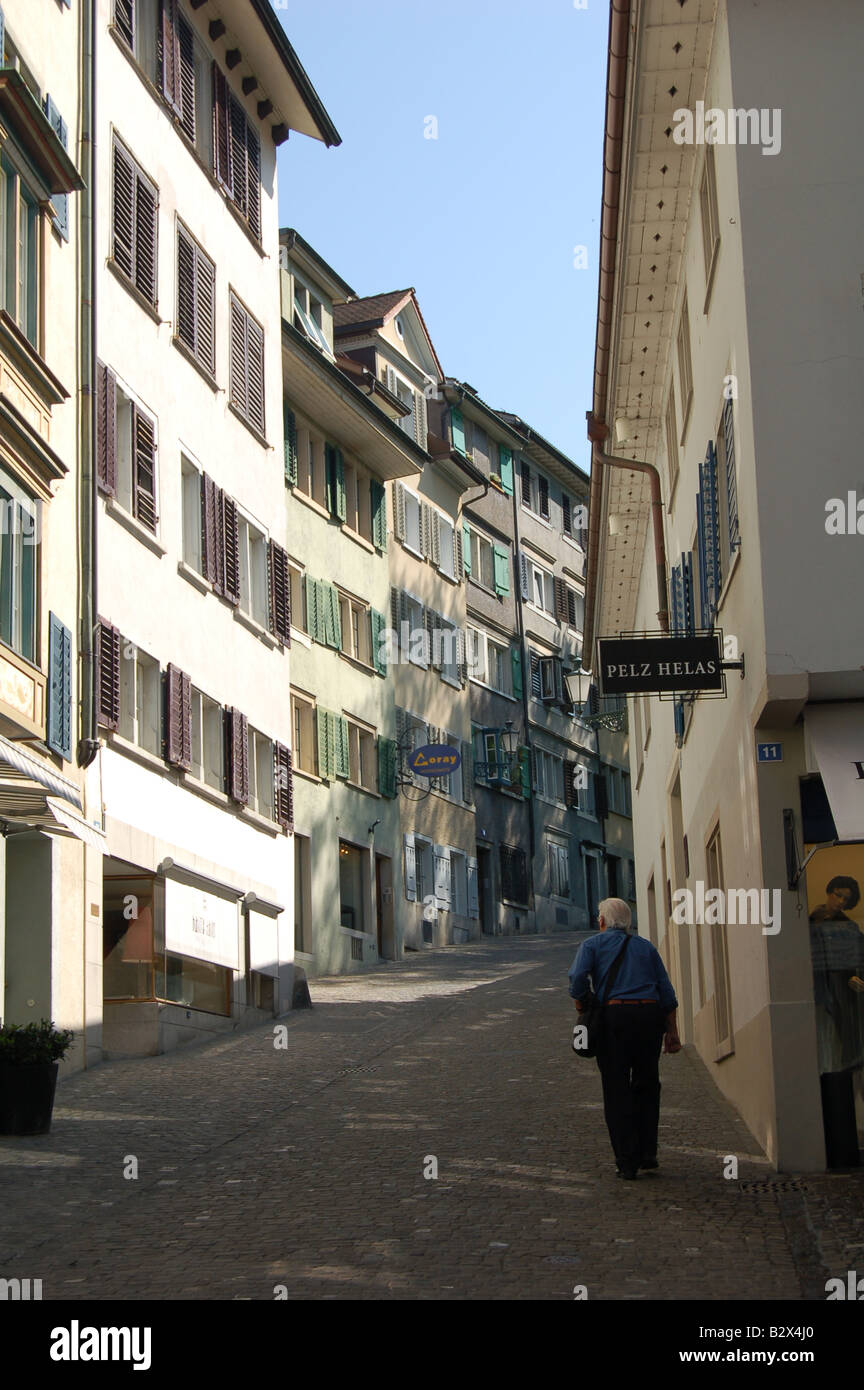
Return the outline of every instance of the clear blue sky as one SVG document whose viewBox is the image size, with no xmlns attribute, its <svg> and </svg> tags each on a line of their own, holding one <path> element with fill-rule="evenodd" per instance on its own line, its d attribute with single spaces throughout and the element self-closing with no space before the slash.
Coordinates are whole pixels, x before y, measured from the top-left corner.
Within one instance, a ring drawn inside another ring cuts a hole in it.
<svg viewBox="0 0 864 1390">
<path fill-rule="evenodd" d="M 289 0 L 288 7 L 273 6 L 344 142 L 335 149 L 293 133 L 279 155 L 280 225 L 294 226 L 361 296 L 413 285 L 444 371 L 470 383 L 491 406 L 518 413 L 587 471 L 589 458 L 584 416 L 592 397 L 608 12 L 607 0 L 588 0 L 588 9 L 576 9 L 572 0 Z M 574 269 L 574 246 L 587 246 L 588 269 Z M 423 138 L 428 116 L 437 117 L 438 139 Z"/>
</svg>

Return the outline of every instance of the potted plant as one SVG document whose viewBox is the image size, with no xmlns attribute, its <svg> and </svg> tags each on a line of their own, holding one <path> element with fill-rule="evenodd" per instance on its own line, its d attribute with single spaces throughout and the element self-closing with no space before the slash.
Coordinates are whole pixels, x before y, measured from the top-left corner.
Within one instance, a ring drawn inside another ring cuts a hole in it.
<svg viewBox="0 0 864 1390">
<path fill-rule="evenodd" d="M 59 1063 L 71 1044 L 73 1037 L 72 1030 L 58 1030 L 47 1018 L 26 1025 L 10 1024 L 0 1026 L 0 1135 L 24 1135 L 48 1133 L 50 1129 Z"/>
</svg>

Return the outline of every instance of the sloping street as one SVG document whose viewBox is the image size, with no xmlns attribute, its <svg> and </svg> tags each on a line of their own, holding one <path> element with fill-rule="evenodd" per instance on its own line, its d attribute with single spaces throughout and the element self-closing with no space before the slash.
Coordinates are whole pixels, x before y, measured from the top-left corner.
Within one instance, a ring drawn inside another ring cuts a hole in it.
<svg viewBox="0 0 864 1390">
<path fill-rule="evenodd" d="M 602 1114 L 599 1074 L 569 1051 L 573 1016 L 565 978 L 576 945 L 572 936 L 497 941 L 424 954 L 367 974 L 312 982 L 313 1009 L 227 1041 L 149 1059 L 108 1064 L 61 1082 L 50 1136 L 0 1139 L 0 1177 L 4 1198 L 0 1277 L 43 1279 L 43 1299 L 573 1299 L 576 1285 L 591 1299 L 824 1299 L 824 1279 L 854 1266 L 861 1243 L 862 1177 L 776 1175 L 712 1084 L 693 1049 L 662 1059 L 661 1170 L 628 1184 L 617 1182 Z M 723 1177 L 729 1155 L 738 1156 L 738 1180 Z"/>
</svg>

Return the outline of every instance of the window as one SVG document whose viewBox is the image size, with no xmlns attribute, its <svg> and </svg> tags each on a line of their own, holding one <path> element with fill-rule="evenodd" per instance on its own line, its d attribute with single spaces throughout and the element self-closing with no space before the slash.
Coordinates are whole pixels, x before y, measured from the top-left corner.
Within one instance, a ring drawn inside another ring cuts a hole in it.
<svg viewBox="0 0 864 1390">
<path fill-rule="evenodd" d="M 403 592 L 401 596 L 402 603 L 401 612 L 401 621 L 407 623 L 408 648 L 407 654 L 411 662 L 424 668 L 428 667 L 430 656 L 428 636 L 425 629 L 425 606 L 413 596 Z M 400 623 L 400 638 L 405 635 Z M 405 650 L 403 645 L 403 655 Z"/>
<path fill-rule="evenodd" d="M 527 857 L 524 850 L 501 844 L 500 849 L 501 895 L 503 900 L 523 906 L 528 904 L 528 888 Z"/>
<path fill-rule="evenodd" d="M 679 470 L 679 461 L 676 418 L 676 408 L 674 382 L 670 387 L 665 419 L 665 427 L 667 462 L 667 485 L 668 489 L 667 506 L 671 499 L 677 482 Z"/>
<path fill-rule="evenodd" d="M 183 343 L 201 367 L 212 377 L 215 372 L 215 265 L 182 225 L 177 223 L 177 307 L 176 338 Z"/>
<path fill-rule="evenodd" d="M 421 528 L 421 506 L 419 497 L 406 489 L 402 488 L 401 495 L 404 499 L 404 527 L 403 532 L 405 544 L 419 556 L 423 556 Z"/>
<path fill-rule="evenodd" d="M 4 231 L 0 259 L 0 278 L 3 306 L 34 347 L 38 346 L 40 263 L 39 240 L 40 218 L 38 200 L 29 189 L 4 151 L 0 165 L 0 225 Z"/>
<path fill-rule="evenodd" d="M 116 137 L 113 144 L 111 250 L 111 262 L 151 307 L 156 308 L 158 301 L 157 268 L 157 231 L 158 193 L 156 187 Z"/>
<path fill-rule="evenodd" d="M 224 731 L 223 710 L 220 705 L 193 686 L 191 691 L 192 775 L 209 786 L 220 791 L 224 790 Z"/>
<path fill-rule="evenodd" d="M 261 182 L 259 137 L 248 120 L 244 106 L 230 88 L 225 74 L 213 64 L 215 170 L 217 179 L 256 240 L 260 240 L 261 226 Z"/>
<path fill-rule="evenodd" d="M 248 806 L 259 814 L 269 819 L 274 818 L 274 748 L 271 740 L 250 726 L 248 732 Z"/>
<path fill-rule="evenodd" d="M 248 312 L 232 291 L 230 295 L 230 331 L 229 396 L 231 404 L 241 417 L 260 435 L 264 435 L 265 423 L 264 378 L 264 333 L 260 325 Z"/>
<path fill-rule="evenodd" d="M 269 610 L 269 594 L 267 541 L 263 533 L 238 511 L 237 523 L 240 585 L 239 608 L 264 628 L 268 626 Z"/>
<path fill-rule="evenodd" d="M 544 475 L 540 474 L 523 459 L 520 464 L 521 494 L 522 506 L 548 521 L 551 515 L 550 508 L 550 496 L 549 481 Z"/>
<path fill-rule="evenodd" d="M 156 756 L 162 755 L 161 708 L 161 679 L 159 663 L 152 657 L 136 648 L 131 643 L 120 641 L 119 698 L 119 719 L 116 727 L 121 736 Z"/>
<path fill-rule="evenodd" d="M 510 648 L 495 641 L 481 630 L 469 626 L 466 631 L 467 649 L 467 657 L 471 678 L 500 692 L 508 695 L 513 693 L 512 684 L 514 658 Z"/>
<path fill-rule="evenodd" d="M 700 202 L 704 259 L 706 279 L 706 307 L 711 285 L 714 263 L 720 240 L 714 148 L 710 145 L 705 146 L 705 158 L 700 186 Z"/>
<path fill-rule="evenodd" d="M 685 292 L 677 338 L 677 353 L 681 399 L 682 418 L 680 436 L 680 442 L 683 444 L 686 433 L 692 403 L 693 387 L 688 300 Z"/>
<path fill-rule="evenodd" d="M 494 546 L 488 539 L 472 528 L 470 532 L 470 576 L 478 583 L 489 590 L 493 590 L 495 586 L 494 553 Z"/>
<path fill-rule="evenodd" d="M 564 772 L 564 762 L 562 758 L 542 749 L 534 748 L 535 788 L 537 795 L 561 805 L 565 805 Z"/>
<path fill-rule="evenodd" d="M 288 569 L 290 588 L 290 606 L 292 627 L 308 633 L 308 623 L 306 601 L 306 588 L 304 572 L 297 566 L 289 562 Z"/>
<path fill-rule="evenodd" d="M 374 730 L 349 719 L 348 724 L 349 764 L 349 781 L 369 791 L 377 791 L 377 750 Z"/>
<path fill-rule="evenodd" d="M 332 345 L 327 335 L 327 331 L 330 321 L 322 301 L 313 294 L 297 277 L 295 272 L 294 277 L 294 299 L 293 326 L 301 332 L 314 344 L 332 359 L 333 354 Z"/>
<path fill-rule="evenodd" d="M 311 698 L 291 693 L 293 741 L 293 767 L 314 776 L 316 772 L 315 705 Z"/>
<path fill-rule="evenodd" d="M 411 386 L 392 374 L 391 380 L 392 389 L 400 401 L 409 408 L 406 414 L 401 417 L 397 422 L 402 430 L 412 438 L 415 438 L 416 431 L 415 426 L 415 394 Z"/>
<path fill-rule="evenodd" d="M 370 611 L 368 605 L 340 591 L 339 600 L 342 634 L 342 652 L 369 667 L 372 663 Z"/>
<path fill-rule="evenodd" d="M 346 505 L 346 514 L 345 523 L 347 527 L 370 542 L 373 543 L 372 511 L 370 479 L 358 466 L 345 460 L 343 464 Z"/>
<path fill-rule="evenodd" d="M 460 684 L 460 664 L 461 646 L 459 629 L 453 622 L 438 614 L 433 614 L 433 629 L 431 635 L 431 655 L 433 664 L 439 669 L 442 678 L 454 685 Z"/>
<path fill-rule="evenodd" d="M 31 663 L 38 664 L 38 562 L 40 531 L 40 503 L 23 490 L 7 473 L 0 471 L 0 612 L 0 640 Z"/>
<path fill-rule="evenodd" d="M 549 870 L 549 891 L 551 895 L 569 899 L 570 891 L 569 846 L 550 840 L 548 844 Z"/>
<path fill-rule="evenodd" d="M 543 656 L 533 651 L 530 655 L 531 683 L 531 694 L 533 698 L 541 700 L 563 700 L 561 659 L 551 656 Z"/>
<path fill-rule="evenodd" d="M 98 388 L 100 395 L 99 483 L 104 491 L 146 528 L 155 533 L 157 529 L 156 422 L 118 382 L 111 371 L 104 367 L 99 370 Z"/>
<path fill-rule="evenodd" d="M 114 23 L 117 34 L 123 40 L 150 81 L 155 85 L 159 75 L 159 65 L 157 61 L 157 39 L 159 16 L 159 0 L 114 0 Z"/>
<path fill-rule="evenodd" d="M 435 903 L 435 891 L 433 853 L 433 847 L 430 841 L 415 836 L 416 896 L 416 901 L 426 906 L 426 898 L 431 898 Z"/>
<path fill-rule="evenodd" d="M 311 846 L 309 837 L 295 834 L 294 839 L 295 871 L 295 888 L 294 937 L 295 951 L 304 954 L 311 954 L 314 948 L 313 925 L 311 906 Z"/>
<path fill-rule="evenodd" d="M 455 848 L 449 847 L 451 886 L 451 911 L 455 914 L 461 916 L 468 916 L 468 908 L 467 857 Z"/>
<path fill-rule="evenodd" d="M 527 557 L 523 552 L 520 558 L 522 598 L 538 609 L 554 617 L 556 610 L 554 576 Z"/>
<path fill-rule="evenodd" d="M 438 547 L 439 553 L 438 568 L 444 574 L 452 578 L 456 577 L 455 531 L 452 521 L 440 514 L 438 514 Z"/>
<path fill-rule="evenodd" d="M 369 855 L 358 848 L 340 840 L 339 845 L 340 891 L 340 919 L 342 927 L 361 932 L 365 931 L 367 887 L 369 871 Z"/>
<path fill-rule="evenodd" d="M 296 489 L 315 501 L 323 507 L 327 507 L 327 485 L 325 463 L 325 440 L 304 424 L 298 421 L 296 429 L 297 437 L 297 478 Z"/>
<path fill-rule="evenodd" d="M 182 552 L 184 562 L 197 572 L 202 574 L 202 524 L 201 501 L 202 488 L 201 475 L 195 465 L 185 456 L 181 456 L 181 498 L 183 547 Z"/>
<path fill-rule="evenodd" d="M 714 982 L 714 993 L 716 1060 L 733 1052 L 731 998 L 727 930 L 725 923 L 719 923 L 710 926 Z M 709 889 L 725 889 L 720 831 L 718 826 L 706 845 L 707 877 Z M 704 930 L 704 926 L 697 925 L 697 934 Z"/>
</svg>

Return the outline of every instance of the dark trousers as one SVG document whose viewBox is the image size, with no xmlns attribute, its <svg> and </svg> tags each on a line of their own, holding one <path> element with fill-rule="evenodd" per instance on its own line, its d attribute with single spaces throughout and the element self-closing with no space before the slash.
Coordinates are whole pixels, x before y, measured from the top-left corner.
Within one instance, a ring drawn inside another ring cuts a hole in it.
<svg viewBox="0 0 864 1390">
<path fill-rule="evenodd" d="M 655 1158 L 657 1151 L 660 1095 L 659 1058 L 665 1026 L 665 1015 L 658 1004 L 624 1004 L 604 1007 L 603 1040 L 596 1056 L 602 1077 L 605 1117 L 617 1163 L 620 1168 L 635 1168 L 644 1159 Z"/>
</svg>

